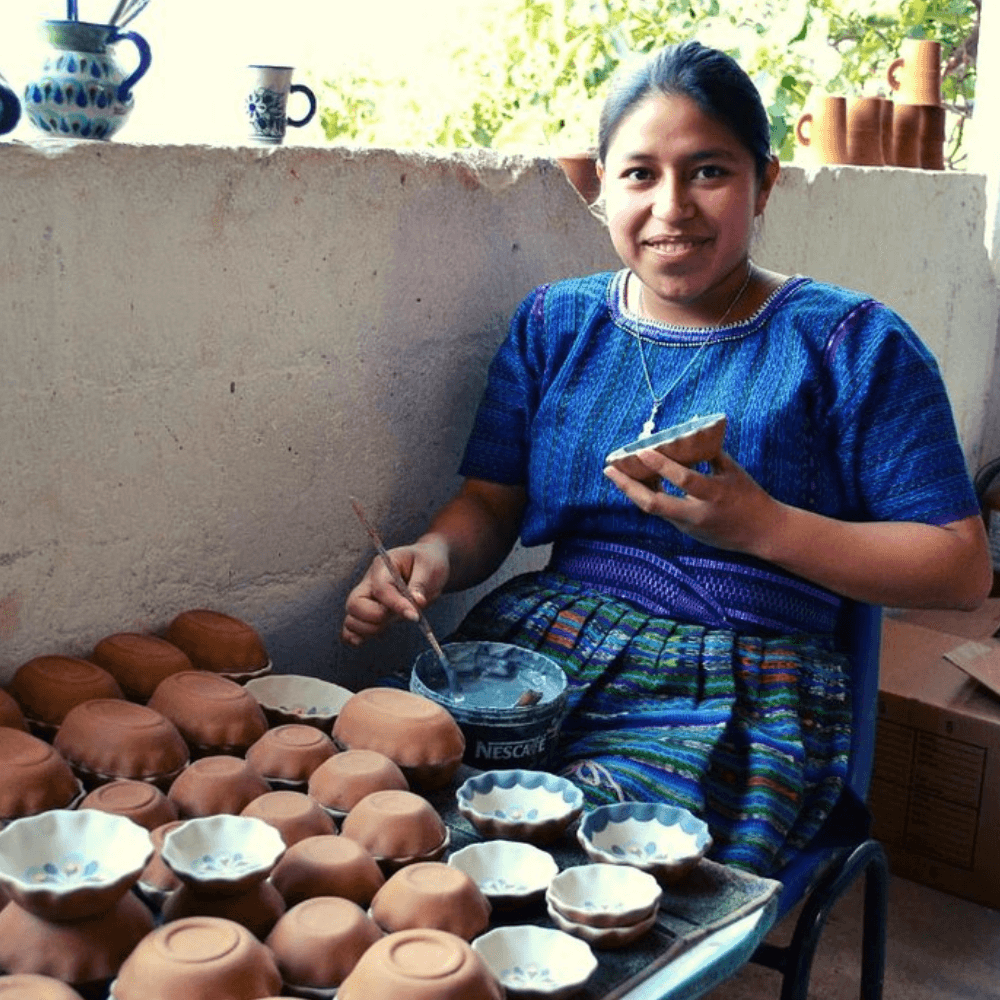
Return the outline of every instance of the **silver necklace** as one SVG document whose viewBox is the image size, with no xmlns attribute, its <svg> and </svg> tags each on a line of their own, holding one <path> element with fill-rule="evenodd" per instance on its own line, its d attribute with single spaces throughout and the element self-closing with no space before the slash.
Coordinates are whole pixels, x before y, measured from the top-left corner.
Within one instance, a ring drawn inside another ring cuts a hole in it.
<svg viewBox="0 0 1000 1000">
<path fill-rule="evenodd" d="M 643 373 L 652 402 L 652 407 L 648 418 L 644 423 L 640 438 L 650 437 L 654 432 L 657 415 L 664 402 L 699 359 L 704 348 L 710 343 L 717 328 L 722 326 L 744 295 L 751 281 L 754 267 L 752 260 L 748 256 L 747 276 L 719 320 L 711 327 L 709 335 L 698 347 L 693 357 L 663 394 L 657 398 L 654 390 L 643 347 L 642 337 L 637 338 Z M 640 315 L 646 315 L 643 298 L 643 287 L 640 282 L 638 301 Z"/>
</svg>

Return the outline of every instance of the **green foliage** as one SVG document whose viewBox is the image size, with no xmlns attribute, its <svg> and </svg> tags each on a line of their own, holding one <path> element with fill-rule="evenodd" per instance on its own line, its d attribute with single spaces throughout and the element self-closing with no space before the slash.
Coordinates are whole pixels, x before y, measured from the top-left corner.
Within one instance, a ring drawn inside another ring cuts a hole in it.
<svg viewBox="0 0 1000 1000">
<path fill-rule="evenodd" d="M 735 56 L 756 81 L 772 119 L 772 142 L 784 161 L 794 153 L 794 126 L 812 90 L 849 95 L 889 93 L 885 72 L 906 36 L 940 39 L 948 69 L 942 87 L 952 122 L 949 158 L 953 166 L 961 161 L 962 124 L 970 114 L 975 82 L 974 36 L 978 30 L 979 0 L 732 0 L 572 0 L 478 0 L 484 5 L 480 28 L 436 62 L 434 74 L 377 76 L 351 69 L 326 77 L 321 87 L 322 123 L 327 139 L 393 146 L 489 147 L 504 149 L 546 146 L 585 148 L 593 145 L 598 114 L 609 77 L 625 58 L 694 36 Z"/>
</svg>

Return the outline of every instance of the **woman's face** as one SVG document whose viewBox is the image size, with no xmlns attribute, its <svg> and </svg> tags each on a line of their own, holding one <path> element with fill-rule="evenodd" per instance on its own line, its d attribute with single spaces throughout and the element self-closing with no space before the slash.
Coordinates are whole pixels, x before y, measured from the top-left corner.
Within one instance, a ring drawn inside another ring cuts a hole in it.
<svg viewBox="0 0 1000 1000">
<path fill-rule="evenodd" d="M 706 114 L 687 96 L 657 94 L 642 101 L 623 119 L 610 143 L 605 161 L 600 167 L 611 239 L 621 259 L 641 280 L 644 312 L 653 318 L 680 325 L 710 325 L 718 323 L 747 277 L 747 259 L 755 217 L 763 211 L 779 170 L 774 160 L 762 182 L 758 181 L 753 156 L 726 126 Z"/>
</svg>

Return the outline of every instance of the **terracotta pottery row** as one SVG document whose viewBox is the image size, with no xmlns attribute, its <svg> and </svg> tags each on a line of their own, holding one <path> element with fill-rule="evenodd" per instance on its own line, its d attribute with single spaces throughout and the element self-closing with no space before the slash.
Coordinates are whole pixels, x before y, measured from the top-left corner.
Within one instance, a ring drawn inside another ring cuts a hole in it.
<svg viewBox="0 0 1000 1000">
<path fill-rule="evenodd" d="M 443 820 L 426 799 L 410 791 L 388 790 L 374 792 L 361 799 L 344 818 L 340 835 L 356 841 L 381 863 L 384 870 L 392 871 L 418 861 L 435 860 L 443 856 L 449 842 L 449 832 Z"/>
<path fill-rule="evenodd" d="M 11 820 L 40 813 L 52 809 L 67 808 L 83 796 L 82 786 L 63 756 L 49 744 L 30 733 L 0 726 L 0 760 L 4 761 L 0 773 L 0 826 Z"/>
</svg>

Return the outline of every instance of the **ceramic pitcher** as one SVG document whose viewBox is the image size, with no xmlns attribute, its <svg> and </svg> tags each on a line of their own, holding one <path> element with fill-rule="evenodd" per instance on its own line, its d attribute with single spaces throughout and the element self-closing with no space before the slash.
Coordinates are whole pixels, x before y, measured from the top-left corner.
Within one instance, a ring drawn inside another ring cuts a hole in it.
<svg viewBox="0 0 1000 1000">
<path fill-rule="evenodd" d="M 133 87 L 149 68 L 152 58 L 147 42 L 135 32 L 123 32 L 114 26 L 77 21 L 48 20 L 42 24 L 51 51 L 45 58 L 40 74 L 26 85 L 24 93 L 24 110 L 30 121 L 43 132 L 69 138 L 110 139 L 124 124 L 134 108 Z M 119 64 L 111 47 L 122 41 L 129 41 L 137 47 L 139 58 L 138 66 L 128 75 Z"/>
<path fill-rule="evenodd" d="M 0 76 L 0 135 L 4 135 L 15 128 L 20 118 L 20 103 L 16 94 L 9 86 L 1 73 Z"/>
</svg>

